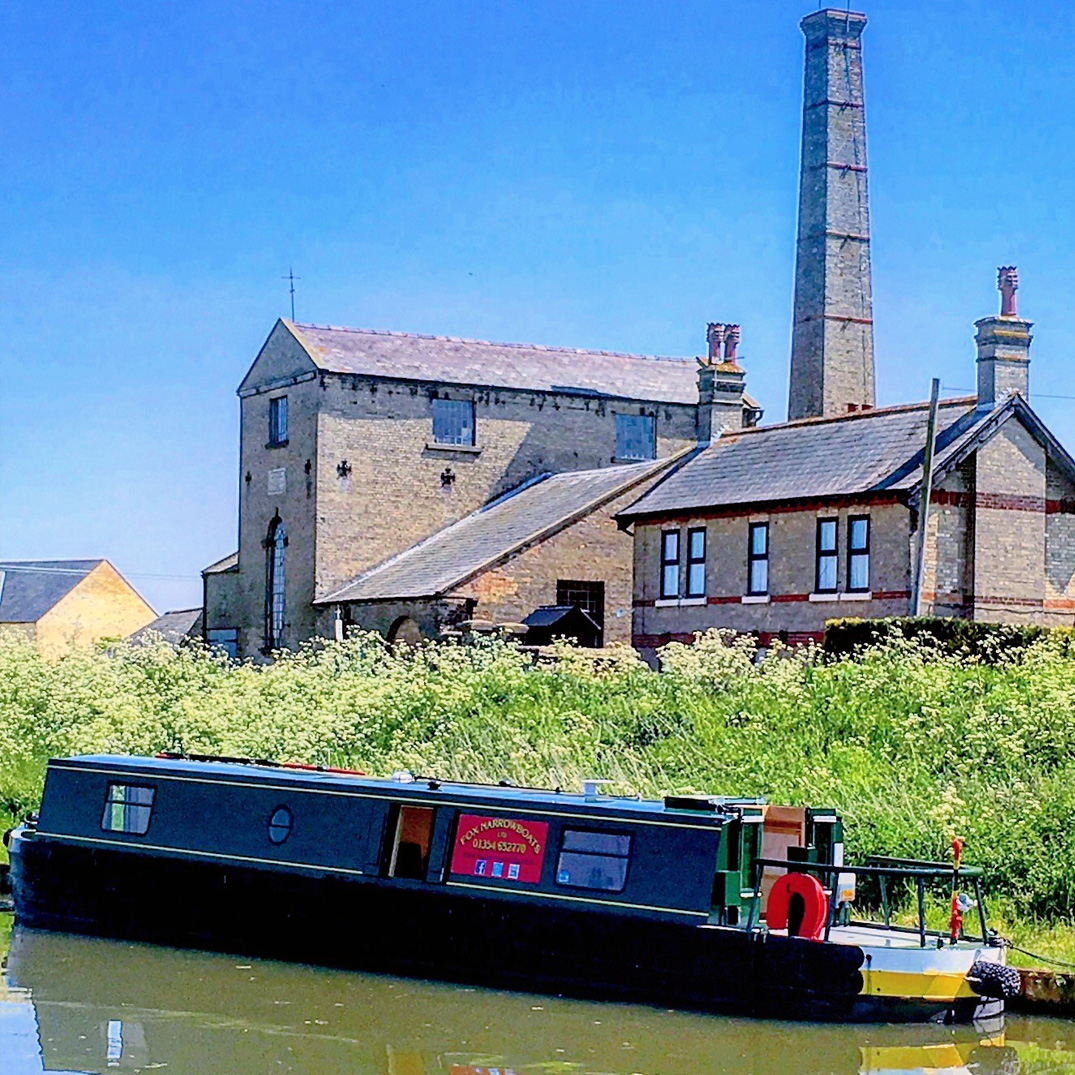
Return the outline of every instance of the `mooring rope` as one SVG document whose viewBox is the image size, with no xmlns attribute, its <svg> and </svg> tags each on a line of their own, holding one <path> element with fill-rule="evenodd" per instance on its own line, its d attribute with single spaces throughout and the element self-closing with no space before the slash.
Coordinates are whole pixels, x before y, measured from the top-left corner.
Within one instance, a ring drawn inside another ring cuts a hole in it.
<svg viewBox="0 0 1075 1075">
<path fill-rule="evenodd" d="M 1002 941 L 1004 946 L 1014 951 L 1021 953 L 1039 961 L 1057 966 L 1071 969 L 1075 969 L 1075 963 L 1068 962 L 1039 954 L 1016 945 L 1006 938 L 997 938 Z"/>
</svg>

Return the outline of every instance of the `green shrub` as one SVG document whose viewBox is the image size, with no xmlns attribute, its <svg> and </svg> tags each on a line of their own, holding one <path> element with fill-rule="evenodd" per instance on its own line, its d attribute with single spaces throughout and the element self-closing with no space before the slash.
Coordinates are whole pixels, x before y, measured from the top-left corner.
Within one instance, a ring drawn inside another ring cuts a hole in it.
<svg viewBox="0 0 1075 1075">
<path fill-rule="evenodd" d="M 147 754 L 163 749 L 348 765 L 381 775 L 402 768 L 447 778 L 577 787 L 585 777 L 610 777 L 614 791 L 649 795 L 687 791 L 766 796 L 774 802 L 835 804 L 845 816 L 850 860 L 874 853 L 942 858 L 953 834 L 967 839 L 966 860 L 987 866 L 990 886 L 1015 913 L 1070 920 L 1075 902 L 1075 663 L 1066 638 L 1051 633 L 1021 648 L 1018 658 L 987 663 L 894 631 L 883 645 L 860 649 L 853 658 L 833 659 L 817 648 L 774 651 L 756 663 L 752 643 L 711 631 L 691 646 L 672 644 L 661 650 L 663 672 L 653 672 L 628 650 L 595 666 L 591 655 L 563 650 L 559 662 L 537 664 L 504 643 L 427 644 L 414 651 L 389 649 L 377 635 L 309 646 L 267 665 L 233 664 L 200 649 L 159 646 L 113 647 L 110 652 L 78 650 L 49 663 L 25 643 L 0 639 L 0 803 L 14 817 L 37 806 L 45 763 L 51 755 L 108 751 Z"/>
<path fill-rule="evenodd" d="M 1069 628 L 1050 628 L 1033 625 L 1018 625 L 939 617 L 892 617 L 873 619 L 843 618 L 826 621 L 823 648 L 827 655 L 835 657 L 852 656 L 866 648 L 884 645 L 903 638 L 950 654 L 991 662 L 1018 657 L 1030 647 L 1046 637 L 1058 642 L 1065 654 L 1070 652 L 1075 633 Z"/>
</svg>

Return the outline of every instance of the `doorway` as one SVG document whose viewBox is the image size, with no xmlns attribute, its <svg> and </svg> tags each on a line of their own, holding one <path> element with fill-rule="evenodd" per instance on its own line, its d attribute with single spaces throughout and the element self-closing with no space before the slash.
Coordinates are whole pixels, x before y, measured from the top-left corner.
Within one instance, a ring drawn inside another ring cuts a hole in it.
<svg viewBox="0 0 1075 1075">
<path fill-rule="evenodd" d="M 390 846 L 387 877 L 421 880 L 425 879 L 428 867 L 435 809 L 415 806 L 401 806 L 392 808 L 396 814 L 392 841 Z"/>
</svg>

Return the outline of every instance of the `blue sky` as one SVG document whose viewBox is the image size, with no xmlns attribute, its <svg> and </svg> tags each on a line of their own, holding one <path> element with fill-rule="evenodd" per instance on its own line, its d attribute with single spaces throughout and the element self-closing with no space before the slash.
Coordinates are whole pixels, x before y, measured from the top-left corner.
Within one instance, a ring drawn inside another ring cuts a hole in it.
<svg viewBox="0 0 1075 1075">
<path fill-rule="evenodd" d="M 284 274 L 295 265 L 299 320 L 504 340 L 682 355 L 701 353 L 706 320 L 740 321 L 749 387 L 775 421 L 784 417 L 793 268 L 802 51 L 798 19 L 814 5 L 787 2 L 426 0 L 422 3 L 232 2 L 165 4 L 21 3 L 0 10 L 0 557 L 109 557 L 159 609 L 200 603 L 199 569 L 236 547 L 238 382 L 288 300 Z M 957 390 L 974 385 L 972 321 L 996 311 L 995 266 L 1015 262 L 1021 271 L 1020 312 L 1036 321 L 1031 402 L 1067 445 L 1075 449 L 1075 399 L 1075 369 L 1075 198 L 1075 7 L 1059 3 L 877 1 L 869 6 L 865 45 L 879 403 L 925 398 L 931 375 Z"/>
</svg>

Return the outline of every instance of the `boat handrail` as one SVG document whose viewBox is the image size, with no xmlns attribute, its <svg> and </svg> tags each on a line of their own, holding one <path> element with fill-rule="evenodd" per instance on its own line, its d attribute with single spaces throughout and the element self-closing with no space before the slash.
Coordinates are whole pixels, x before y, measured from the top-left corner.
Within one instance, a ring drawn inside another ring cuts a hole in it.
<svg viewBox="0 0 1075 1075">
<path fill-rule="evenodd" d="M 952 863 L 877 855 L 868 855 L 866 861 L 867 865 L 921 867 L 928 867 L 935 868 L 946 874 L 952 874 L 956 869 Z M 960 874 L 968 876 L 979 876 L 983 874 L 983 867 L 971 866 L 965 866 L 961 864 L 957 869 Z"/>
<path fill-rule="evenodd" d="M 877 860 L 861 866 L 758 857 L 753 858 L 751 863 L 753 893 L 746 928 L 749 933 L 754 927 L 760 907 L 762 878 L 766 867 L 819 874 L 828 888 L 828 911 L 823 940 L 828 941 L 838 908 L 839 879 L 841 874 L 873 876 L 879 880 L 885 917 L 884 926 L 890 927 L 890 908 L 888 902 L 886 880 L 891 877 L 914 879 L 917 888 L 918 930 L 921 947 L 926 947 L 927 937 L 932 931 L 927 930 L 925 922 L 925 881 L 932 879 L 956 879 L 962 876 L 973 880 L 981 932 L 981 939 L 984 944 L 990 944 L 981 879 L 984 872 L 981 867 L 946 864 L 908 859 L 886 859 L 882 856 L 872 856 Z"/>
</svg>

